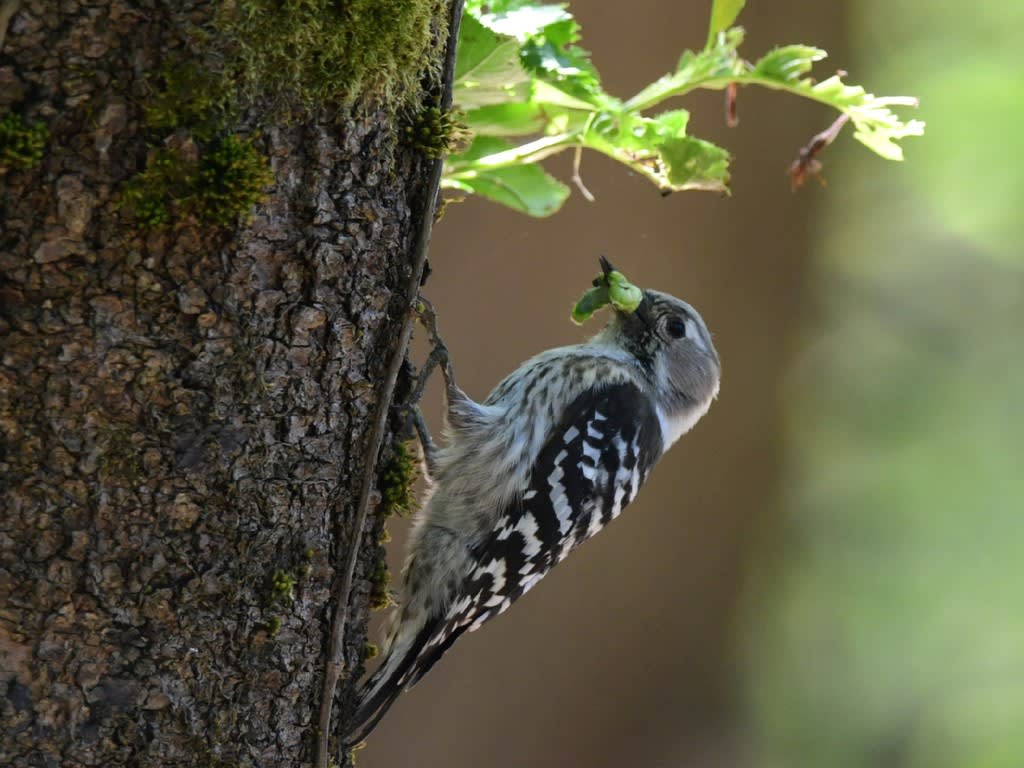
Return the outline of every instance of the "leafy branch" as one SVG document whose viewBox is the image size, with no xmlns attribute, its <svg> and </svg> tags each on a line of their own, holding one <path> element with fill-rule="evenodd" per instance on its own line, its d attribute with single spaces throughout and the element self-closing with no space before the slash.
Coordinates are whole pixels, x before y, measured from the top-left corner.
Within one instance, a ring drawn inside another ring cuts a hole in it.
<svg viewBox="0 0 1024 768">
<path fill-rule="evenodd" d="M 814 64 L 827 56 L 824 50 L 806 45 L 779 46 L 751 64 L 739 55 L 744 30 L 733 25 L 745 0 L 713 0 L 707 43 L 701 51 L 685 51 L 676 68 L 624 102 L 605 92 L 587 51 L 579 47 L 580 27 L 563 5 L 543 5 L 527 0 L 468 0 L 459 44 L 454 99 L 475 139 L 466 151 L 448 157 L 442 186 L 485 197 L 536 217 L 554 213 L 569 195 L 569 188 L 544 171 L 539 161 L 568 149 L 575 149 L 577 165 L 583 148 L 603 153 L 651 180 L 660 190 L 728 190 L 730 154 L 720 146 L 687 134 L 689 112 L 682 108 L 644 115 L 668 100 L 698 90 L 753 85 L 784 91 L 828 105 L 848 117 L 855 127 L 855 138 L 885 159 L 902 160 L 901 138 L 923 134 L 924 123 L 917 120 L 902 121 L 889 107 L 917 105 L 911 97 L 877 97 L 843 81 L 842 72 L 817 83 L 809 74 Z"/>
</svg>

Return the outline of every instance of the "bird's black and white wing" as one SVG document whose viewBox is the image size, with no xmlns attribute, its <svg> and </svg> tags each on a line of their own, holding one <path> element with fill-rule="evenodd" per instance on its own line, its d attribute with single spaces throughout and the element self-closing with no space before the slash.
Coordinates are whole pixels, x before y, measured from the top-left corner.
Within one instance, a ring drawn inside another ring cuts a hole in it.
<svg viewBox="0 0 1024 768">
<path fill-rule="evenodd" d="M 443 615 L 435 616 L 422 625 L 416 637 L 372 677 L 353 721 L 366 723 L 359 731 L 366 734 L 400 692 L 412 686 L 436 663 L 463 632 L 474 630 L 505 610 L 577 546 L 614 519 L 634 497 L 663 450 L 662 430 L 652 401 L 634 383 L 619 383 L 585 391 L 570 405 L 540 451 L 530 473 L 529 486 L 503 509 L 491 534 L 472 551 L 473 569 L 468 573 Z"/>
<path fill-rule="evenodd" d="M 572 403 L 542 449 L 532 469 L 528 489 L 510 503 L 500 516 L 492 535 L 473 551 L 474 566 L 445 616 L 425 644 L 419 660 L 413 666 L 408 683 L 416 682 L 463 631 L 471 631 L 505 610 L 577 546 L 615 518 L 635 496 L 662 451 L 662 432 L 653 405 L 634 383 L 623 383 L 585 392 Z"/>
</svg>

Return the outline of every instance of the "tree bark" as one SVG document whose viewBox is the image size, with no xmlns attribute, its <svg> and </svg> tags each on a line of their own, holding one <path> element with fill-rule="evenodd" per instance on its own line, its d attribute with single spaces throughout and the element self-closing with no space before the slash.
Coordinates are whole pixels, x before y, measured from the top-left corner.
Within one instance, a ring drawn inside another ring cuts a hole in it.
<svg viewBox="0 0 1024 768">
<path fill-rule="evenodd" d="M 0 763 L 7 765 L 299 765 L 312 759 L 332 600 L 348 547 L 377 394 L 404 321 L 416 224 L 426 206 L 428 163 L 415 151 L 402 149 L 386 112 L 366 108 L 317 115 L 257 133 L 255 147 L 271 159 L 274 187 L 247 227 L 227 232 L 188 216 L 163 228 L 140 231 L 122 201 L 124 184 L 146 164 L 145 81 L 169 56 L 182 50 L 182 26 L 202 24 L 211 4 L 99 0 L 24 0 L 13 15 L 0 52 L 0 115 L 12 111 L 49 128 L 41 163 L 0 176 Z M 380 558 L 378 515 L 371 513 L 358 562 L 345 647 L 349 665 L 362 661 L 371 576 Z M 342 680 L 335 718 L 343 714 L 355 676 Z M 267 124 L 266 116 L 248 109 L 237 125 Z"/>
</svg>

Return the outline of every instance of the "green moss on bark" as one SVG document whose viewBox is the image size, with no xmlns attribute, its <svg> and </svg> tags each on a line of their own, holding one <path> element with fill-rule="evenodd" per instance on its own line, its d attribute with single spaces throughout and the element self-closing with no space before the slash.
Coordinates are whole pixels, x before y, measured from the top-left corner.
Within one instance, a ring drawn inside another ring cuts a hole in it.
<svg viewBox="0 0 1024 768">
<path fill-rule="evenodd" d="M 25 170 L 36 166 L 41 162 L 49 137 L 48 127 L 42 123 L 26 123 L 22 117 L 15 113 L 9 113 L 0 119 L 0 175 L 11 169 Z"/>
<path fill-rule="evenodd" d="M 391 458 L 381 475 L 380 488 L 382 499 L 381 509 L 382 515 L 386 517 L 397 512 L 409 511 L 415 503 L 414 484 L 418 476 L 416 456 L 406 442 L 396 442 L 393 447 Z"/>
<path fill-rule="evenodd" d="M 266 159 L 255 149 L 249 140 L 230 135 L 199 146 L 191 141 L 151 151 L 144 171 L 129 181 L 124 190 L 124 198 L 142 227 L 150 229 L 162 227 L 183 216 L 193 215 L 203 224 L 220 227 L 231 227 L 242 217 L 250 216 L 254 205 L 262 200 L 273 177 Z"/>
<path fill-rule="evenodd" d="M 278 602 L 291 603 L 294 598 L 294 591 L 297 583 L 297 579 L 295 575 L 289 572 L 282 570 L 276 570 L 272 576 L 270 597 L 272 602 Z"/>
<path fill-rule="evenodd" d="M 447 25 L 444 0 L 225 0 L 217 16 L 217 27 L 229 38 L 229 60 L 234 62 L 244 94 L 251 98 L 269 97 L 274 101 L 306 109 L 330 105 L 349 105 L 362 97 L 391 109 L 419 102 L 423 75 L 437 80 Z"/>
<path fill-rule="evenodd" d="M 236 99 L 232 98 L 230 85 L 222 74 L 193 62 L 181 62 L 164 68 L 154 83 L 150 83 L 152 90 L 144 105 L 146 128 L 168 133 L 181 129 L 186 130 L 196 141 L 210 141 L 221 131 L 237 110 Z"/>
<path fill-rule="evenodd" d="M 389 588 L 390 584 L 390 575 L 383 550 L 382 549 L 370 578 L 370 607 L 374 610 L 381 610 L 392 604 Z"/>
</svg>

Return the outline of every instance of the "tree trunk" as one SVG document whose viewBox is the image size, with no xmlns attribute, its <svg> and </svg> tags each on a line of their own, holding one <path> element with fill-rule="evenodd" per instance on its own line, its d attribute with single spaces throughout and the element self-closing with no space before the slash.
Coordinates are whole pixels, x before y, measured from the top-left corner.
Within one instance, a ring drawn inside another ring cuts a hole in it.
<svg viewBox="0 0 1024 768">
<path fill-rule="evenodd" d="M 398 144 L 390 112 L 365 108 L 304 115 L 250 135 L 274 172 L 269 194 L 240 231 L 179 200 L 168 219 L 139 226 L 145 211 L 128 203 L 125 191 L 161 147 L 195 153 L 197 141 L 179 128 L 154 135 L 151 80 L 166 61 L 193 55 L 182 29 L 204 27 L 212 4 L 107 0 L 8 0 L 1 6 L 16 9 L 0 45 L 0 117 L 17 114 L 23 126 L 47 126 L 39 161 L 9 162 L 0 182 L 0 763 L 7 765 L 299 765 L 312 759 L 335 590 L 350 543 L 373 414 L 406 314 L 416 225 L 426 207 L 428 162 Z M 345 650 L 349 665 L 362 666 L 371 577 L 380 559 L 380 520 L 371 510 L 353 591 Z M 250 107 L 233 115 L 228 130 L 274 124 L 273 114 Z M 355 680 L 341 681 L 336 721 Z"/>
</svg>

